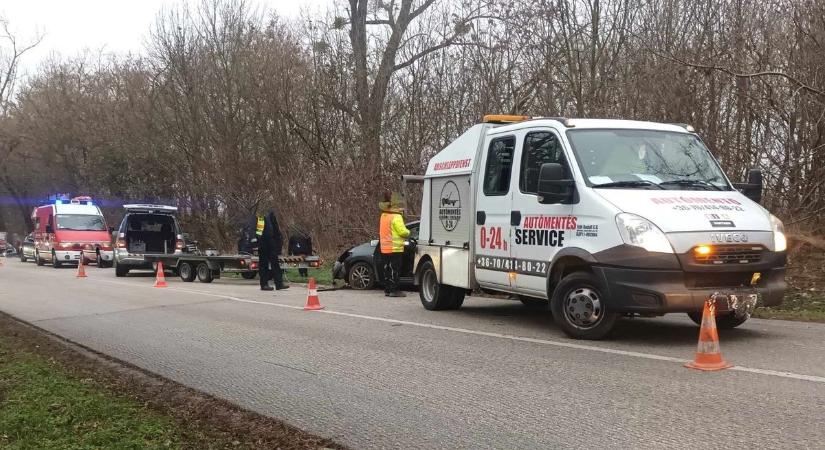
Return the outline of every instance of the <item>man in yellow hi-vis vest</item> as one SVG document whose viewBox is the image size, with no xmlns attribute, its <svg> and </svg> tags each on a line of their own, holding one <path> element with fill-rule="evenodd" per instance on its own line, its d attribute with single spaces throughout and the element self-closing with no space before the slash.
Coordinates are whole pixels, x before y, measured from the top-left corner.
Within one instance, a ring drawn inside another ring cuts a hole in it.
<svg viewBox="0 0 825 450">
<path fill-rule="evenodd" d="M 390 297 L 404 297 L 407 295 L 399 290 L 399 284 L 400 272 L 405 240 L 410 234 L 404 223 L 402 215 L 403 205 L 401 198 L 396 194 L 385 192 L 383 196 L 383 201 L 378 204 L 382 212 L 379 229 L 381 261 L 383 268 L 383 279 L 385 294 Z"/>
</svg>

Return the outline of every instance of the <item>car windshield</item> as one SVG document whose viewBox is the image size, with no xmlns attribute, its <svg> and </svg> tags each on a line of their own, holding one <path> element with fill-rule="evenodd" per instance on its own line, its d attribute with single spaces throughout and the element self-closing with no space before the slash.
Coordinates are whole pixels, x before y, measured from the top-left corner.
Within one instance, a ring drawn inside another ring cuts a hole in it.
<svg viewBox="0 0 825 450">
<path fill-rule="evenodd" d="M 89 231 L 105 231 L 106 229 L 104 220 L 102 216 L 94 215 L 57 215 L 56 217 L 57 229 L 62 230 Z"/>
<path fill-rule="evenodd" d="M 694 190 L 732 190 L 719 166 L 698 137 L 692 134 L 666 131 L 615 129 L 598 129 L 594 130 L 571 130 L 567 132 L 573 151 L 584 176 L 593 187 L 616 188 L 669 189 Z"/>
</svg>

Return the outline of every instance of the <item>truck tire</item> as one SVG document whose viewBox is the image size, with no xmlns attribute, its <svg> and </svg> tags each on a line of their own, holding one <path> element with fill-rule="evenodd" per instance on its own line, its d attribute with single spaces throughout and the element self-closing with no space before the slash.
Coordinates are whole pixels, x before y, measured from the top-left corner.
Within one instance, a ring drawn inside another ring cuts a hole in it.
<svg viewBox="0 0 825 450">
<path fill-rule="evenodd" d="M 422 265 L 421 272 L 421 285 L 419 291 L 419 295 L 423 306 L 428 310 L 452 310 L 460 308 L 463 303 L 466 293 L 464 289 L 438 283 L 437 274 L 431 261 L 427 261 Z"/>
<path fill-rule="evenodd" d="M 212 271 L 206 263 L 200 263 L 197 267 L 197 277 L 200 282 L 205 283 L 211 283 L 214 279 Z"/>
<path fill-rule="evenodd" d="M 181 262 L 178 266 L 179 275 L 182 281 L 187 282 L 192 282 L 196 279 L 197 274 L 194 268 L 191 263 L 187 262 Z"/>
<path fill-rule="evenodd" d="M 716 326 L 720 329 L 732 329 L 744 324 L 750 317 L 750 313 L 738 318 L 734 313 L 726 313 L 716 317 Z M 687 314 L 695 324 L 701 325 L 702 317 L 702 312 L 691 312 Z"/>
<path fill-rule="evenodd" d="M 62 265 L 61 263 L 56 256 L 57 255 L 53 252 L 51 253 L 52 257 L 52 267 L 56 269 L 60 268 Z"/>
<path fill-rule="evenodd" d="M 241 275 L 243 279 L 247 280 L 251 280 L 255 278 L 257 274 L 257 272 L 242 272 Z"/>
<path fill-rule="evenodd" d="M 605 307 L 605 289 L 600 280 L 593 274 L 589 272 L 574 272 L 564 277 L 555 288 L 550 304 L 552 313 L 557 324 L 568 336 L 577 339 L 597 340 L 604 338 L 611 332 L 619 318 L 619 314 L 608 311 Z"/>
<path fill-rule="evenodd" d="M 113 265 L 111 261 L 105 261 L 100 254 L 101 253 L 97 253 L 97 264 L 98 268 L 109 268 Z"/>
<path fill-rule="evenodd" d="M 376 276 L 370 264 L 363 262 L 356 262 L 350 269 L 347 275 L 347 280 L 350 287 L 356 290 L 369 290 L 373 288 L 376 280 Z"/>
</svg>

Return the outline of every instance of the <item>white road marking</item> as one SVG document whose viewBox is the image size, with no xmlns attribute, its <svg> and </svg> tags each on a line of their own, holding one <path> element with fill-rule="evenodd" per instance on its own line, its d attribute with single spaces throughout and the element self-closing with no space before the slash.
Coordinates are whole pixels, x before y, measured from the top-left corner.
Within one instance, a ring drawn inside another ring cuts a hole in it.
<svg viewBox="0 0 825 450">
<path fill-rule="evenodd" d="M 622 350 L 561 341 L 534 338 L 439 325 L 423 323 L 380 317 L 335 311 L 326 309 L 307 312 L 325 314 L 411 326 L 501 339 L 589 351 L 650 360 L 673 362 L 682 364 L 689 361 L 685 359 L 647 353 Z M 825 377 L 741 366 L 733 366 L 730 370 L 825 384 Z M 269 306 L 297 310 L 304 310 L 302 306 L 291 305 L 245 299 L 224 294 L 219 294 L 190 289 L 168 287 L 167 290 L 177 291 L 225 299 L 236 302 Z M 152 288 L 152 286 L 110 281 L 106 280 L 98 280 L 107 283 Z"/>
</svg>

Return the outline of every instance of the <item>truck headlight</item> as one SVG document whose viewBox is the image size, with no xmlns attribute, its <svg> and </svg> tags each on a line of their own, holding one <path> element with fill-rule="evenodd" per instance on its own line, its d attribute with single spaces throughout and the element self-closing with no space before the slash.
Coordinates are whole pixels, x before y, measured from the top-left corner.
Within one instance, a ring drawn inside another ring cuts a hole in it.
<svg viewBox="0 0 825 450">
<path fill-rule="evenodd" d="M 650 252 L 673 253 L 673 249 L 664 233 L 658 227 L 648 220 L 636 215 L 627 213 L 621 213 L 616 216 L 616 221 L 619 232 L 623 240 L 627 244 L 643 248 Z"/>
<path fill-rule="evenodd" d="M 787 246 L 787 240 L 784 231 L 784 226 L 781 220 L 771 214 L 770 216 L 770 220 L 773 233 L 774 243 L 774 251 L 778 252 L 786 250 Z"/>
</svg>

